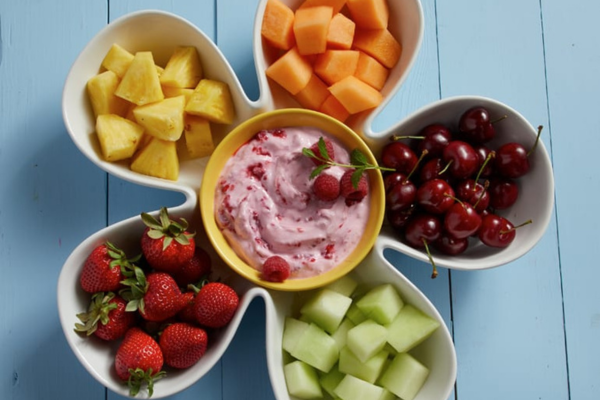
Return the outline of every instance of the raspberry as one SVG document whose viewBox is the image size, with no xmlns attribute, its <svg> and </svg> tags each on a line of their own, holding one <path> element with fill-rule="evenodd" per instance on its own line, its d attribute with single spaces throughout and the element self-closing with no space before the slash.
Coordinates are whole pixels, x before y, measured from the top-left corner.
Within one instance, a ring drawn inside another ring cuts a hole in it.
<svg viewBox="0 0 600 400">
<path fill-rule="evenodd" d="M 325 146 L 328 154 L 331 160 L 335 160 L 335 155 L 334 151 L 333 144 L 329 139 L 325 138 L 324 137 Z M 310 148 L 313 152 L 318 158 L 323 158 L 319 150 L 318 143 L 318 142 L 313 144 Z M 311 159 L 316 166 L 324 164 L 323 162 L 317 159 L 313 158 L 311 158 Z"/>
<path fill-rule="evenodd" d="M 279 256 L 271 256 L 264 262 L 263 267 L 262 276 L 264 280 L 272 282 L 283 282 L 289 277 L 290 273 L 290 266 L 286 260 Z"/>
<path fill-rule="evenodd" d="M 313 186 L 313 190 L 314 194 L 319 200 L 326 201 L 332 201 L 336 200 L 339 196 L 340 192 L 340 183 L 338 179 L 331 175 L 325 174 L 321 174 L 315 178 Z"/>
<path fill-rule="evenodd" d="M 352 185 L 352 176 L 355 171 L 353 170 L 349 170 L 345 172 L 340 181 L 340 193 L 346 200 L 346 204 L 350 206 L 361 201 L 367 195 L 368 191 L 368 184 L 366 178 L 364 174 L 362 175 L 356 188 Z"/>
</svg>

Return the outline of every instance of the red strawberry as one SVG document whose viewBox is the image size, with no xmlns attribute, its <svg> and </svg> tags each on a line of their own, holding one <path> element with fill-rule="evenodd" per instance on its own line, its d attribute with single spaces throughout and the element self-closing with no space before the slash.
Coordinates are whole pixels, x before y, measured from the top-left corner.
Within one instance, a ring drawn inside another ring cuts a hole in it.
<svg viewBox="0 0 600 400">
<path fill-rule="evenodd" d="M 366 178 L 363 173 L 355 186 L 352 181 L 352 177 L 356 170 L 349 170 L 345 172 L 340 181 L 340 193 L 346 200 L 346 204 L 349 206 L 356 203 L 361 201 L 367 195 L 368 191 L 368 183 Z"/>
<path fill-rule="evenodd" d="M 321 174 L 316 177 L 313 186 L 313 192 L 318 199 L 327 202 L 336 200 L 339 196 L 340 192 L 340 181 L 335 177 L 331 175 L 327 174 Z"/>
<path fill-rule="evenodd" d="M 204 277 L 210 274 L 212 267 L 212 262 L 209 254 L 203 249 L 199 247 L 196 247 L 193 257 L 180 268 L 179 270 L 172 274 L 173 277 L 180 287 L 186 287 L 191 284 L 196 284 Z"/>
<path fill-rule="evenodd" d="M 272 282 L 283 282 L 289 277 L 290 273 L 290 267 L 287 261 L 283 258 L 279 256 L 272 256 L 267 259 L 263 265 L 262 276 L 264 280 Z"/>
<path fill-rule="evenodd" d="M 75 331 L 80 332 L 84 332 L 89 336 L 93 334 L 102 339 L 108 341 L 115 340 L 122 337 L 126 332 L 130 328 L 135 324 L 136 314 L 131 312 L 126 312 L 127 301 L 111 292 L 105 293 L 101 291 L 93 295 L 87 312 L 76 315 L 83 324 L 79 323 L 75 323 Z"/>
<path fill-rule="evenodd" d="M 170 273 L 174 273 L 193 257 L 195 249 L 194 233 L 188 233 L 188 222 L 183 218 L 176 222 L 170 219 L 166 207 L 161 208 L 159 216 L 160 222 L 149 214 L 145 213 L 141 213 L 141 218 L 147 227 L 142 236 L 141 242 L 142 252 L 150 266 L 156 270 Z"/>
<path fill-rule="evenodd" d="M 195 303 L 196 321 L 201 325 L 212 328 L 219 328 L 228 324 L 237 309 L 239 302 L 239 298 L 237 294 L 232 288 L 225 284 L 218 282 L 212 282 L 203 286 L 200 290 L 195 299 Z"/>
<path fill-rule="evenodd" d="M 130 260 L 127 259 L 125 253 L 109 242 L 107 242 L 96 247 L 87 258 L 84 264 L 80 278 L 80 285 L 86 292 L 91 293 L 113 291 L 119 290 L 122 286 L 120 282 L 124 279 L 122 272 L 123 269 L 131 268 L 131 262 L 137 261 L 137 258 Z"/>
<path fill-rule="evenodd" d="M 205 353 L 208 339 L 205 330 L 199 327 L 186 323 L 175 323 L 166 327 L 160 336 L 159 343 L 161 349 L 163 353 L 165 364 L 171 367 L 181 369 L 190 367 L 200 360 Z"/>
<path fill-rule="evenodd" d="M 143 382 L 147 382 L 148 392 L 148 397 L 152 397 L 154 381 L 161 378 L 166 374 L 162 371 L 163 361 L 163 354 L 157 342 L 149 335 L 137 327 L 133 327 L 127 332 L 123 341 L 117 350 L 115 361 L 115 367 L 118 377 L 122 380 L 127 382 L 130 388 L 130 395 L 135 396 L 139 391 Z"/>
<path fill-rule="evenodd" d="M 334 160 L 335 156 L 333 144 L 330 139 L 324 138 L 320 138 L 320 140 L 312 145 L 310 149 L 318 159 L 310 157 L 314 164 L 318 166 L 325 163 L 321 159 L 330 160 Z M 327 157 L 322 153 L 321 149 L 326 152 Z"/>
<path fill-rule="evenodd" d="M 186 291 L 182 295 L 184 306 L 177 315 L 178 319 L 181 321 L 191 323 L 196 323 L 195 310 L 194 306 L 196 293 L 195 291 Z"/>
</svg>

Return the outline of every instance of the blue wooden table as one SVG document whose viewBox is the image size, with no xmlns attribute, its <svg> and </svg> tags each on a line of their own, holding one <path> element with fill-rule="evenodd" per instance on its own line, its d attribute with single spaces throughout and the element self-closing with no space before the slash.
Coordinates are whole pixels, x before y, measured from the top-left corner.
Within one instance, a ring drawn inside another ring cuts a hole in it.
<svg viewBox="0 0 600 400">
<path fill-rule="evenodd" d="M 442 270 L 437 280 L 431 280 L 429 266 L 392 252 L 388 254 L 394 265 L 430 297 L 443 316 L 454 338 L 458 361 L 458 376 L 452 399 L 469 400 L 495 399 L 600 400 L 600 287 L 595 257 L 600 233 L 598 217 L 600 125 L 598 115 L 600 84 L 600 37 L 597 26 L 600 4 L 597 0 L 482 0 L 422 1 L 425 17 L 425 36 L 419 57 L 409 79 L 377 120 L 377 128 L 387 128 L 420 107 L 438 99 L 461 94 L 483 95 L 503 102 L 520 111 L 534 126 L 545 125 L 543 140 L 552 156 L 556 185 L 554 217 L 543 239 L 533 251 L 511 264 L 492 270 L 468 272 Z M 251 99 L 259 96 L 250 43 L 257 0 L 112 0 L 18 0 L 0 0 L 0 399 L 114 399 L 118 397 L 97 383 L 73 356 L 62 333 L 56 308 L 56 281 L 65 259 L 81 241 L 101 228 L 142 212 L 182 203 L 181 195 L 140 187 L 107 175 L 79 153 L 67 134 L 61 116 L 61 90 L 71 64 L 88 41 L 111 20 L 137 9 L 151 8 L 167 10 L 185 17 L 213 38 L 233 66 Z M 219 364 L 202 380 L 173 399 L 273 399 L 264 354 L 264 308 L 259 300 L 251 306 L 233 342 Z"/>
</svg>

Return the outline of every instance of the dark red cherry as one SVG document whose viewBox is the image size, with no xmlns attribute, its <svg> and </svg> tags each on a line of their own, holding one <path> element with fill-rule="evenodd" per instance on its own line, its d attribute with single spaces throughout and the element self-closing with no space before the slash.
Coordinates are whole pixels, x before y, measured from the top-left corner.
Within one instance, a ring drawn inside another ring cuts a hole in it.
<svg viewBox="0 0 600 400">
<path fill-rule="evenodd" d="M 418 248 L 424 248 L 426 243 L 433 243 L 440 236 L 442 229 L 442 225 L 438 217 L 430 214 L 419 214 L 411 219 L 406 226 L 405 231 L 405 237 L 406 241 L 411 247 Z"/>
<path fill-rule="evenodd" d="M 478 166 L 478 170 L 484 167 L 479 174 L 480 178 L 487 178 L 493 175 L 494 171 L 494 163 L 492 159 L 483 167 L 486 160 L 490 155 L 493 151 L 485 145 L 479 145 L 474 147 L 475 152 L 477 153 L 479 165 Z M 495 157 L 495 152 L 493 156 Z"/>
<path fill-rule="evenodd" d="M 488 208 L 491 198 L 489 193 L 485 186 L 472 179 L 466 179 L 459 182 L 455 187 L 456 197 L 460 200 L 468 203 L 475 208 L 475 210 L 479 213 Z"/>
<path fill-rule="evenodd" d="M 444 230 L 457 239 L 466 239 L 478 231 L 481 225 L 482 219 L 481 217 L 473 207 L 467 203 L 462 203 L 456 202 L 448 209 L 444 216 L 444 220 L 443 224 Z"/>
<path fill-rule="evenodd" d="M 470 144 L 456 140 L 449 143 L 444 149 L 442 157 L 445 163 L 450 163 L 448 167 L 449 173 L 454 177 L 460 179 L 464 179 L 473 175 L 479 169 L 479 159 L 476 152 Z"/>
<path fill-rule="evenodd" d="M 434 243 L 434 247 L 440 252 L 444 254 L 454 256 L 463 253 L 468 247 L 469 243 L 468 239 L 458 239 L 453 237 L 443 230 L 440 236 Z"/>
<path fill-rule="evenodd" d="M 429 157 L 441 157 L 444 148 L 449 144 L 452 139 L 451 133 L 447 127 L 441 124 L 431 124 L 422 129 L 419 135 L 424 138 L 418 142 L 417 148 L 419 152 L 427 149 Z"/>
<path fill-rule="evenodd" d="M 394 168 L 397 172 L 409 174 L 416 164 L 417 164 L 418 158 L 410 147 L 402 142 L 394 141 L 384 146 L 381 158 L 383 167 Z"/>
<path fill-rule="evenodd" d="M 472 143 L 484 143 L 492 140 L 495 136 L 495 129 L 490 118 L 488 110 L 483 107 L 473 107 L 462 114 L 459 121 L 459 130 L 465 139 Z"/>
<path fill-rule="evenodd" d="M 386 193 L 394 186 L 399 183 L 407 179 L 407 175 L 405 174 L 400 173 L 396 172 L 394 172 L 387 174 L 384 178 L 384 186 Z"/>
<path fill-rule="evenodd" d="M 519 143 L 512 142 L 503 145 L 496 150 L 495 163 L 494 162 L 497 173 L 504 177 L 514 179 L 518 178 L 524 175 L 529 171 L 530 167 L 527 150 Z"/>
<path fill-rule="evenodd" d="M 445 179 L 449 177 L 447 171 L 443 171 L 445 166 L 445 165 L 441 158 L 434 158 L 429 160 L 423 164 L 419 171 L 419 181 L 422 183 L 434 179 Z"/>
<path fill-rule="evenodd" d="M 478 234 L 479 239 L 486 245 L 491 247 L 500 248 L 507 247 L 514 239 L 516 235 L 515 227 L 510 221 L 503 217 L 490 213 L 482 218 L 482 222 Z"/>
<path fill-rule="evenodd" d="M 401 210 L 409 208 L 410 206 L 414 204 L 417 190 L 415 185 L 409 180 L 405 180 L 400 182 L 390 188 L 386 196 L 386 202 L 388 210 Z"/>
<path fill-rule="evenodd" d="M 408 208 L 400 210 L 387 210 L 386 215 L 387 219 L 390 224 L 396 231 L 401 232 L 405 227 L 410 219 L 413 215 L 415 211 L 415 206 L 413 205 Z"/>
<path fill-rule="evenodd" d="M 490 206 L 495 209 L 500 210 L 506 209 L 512 206 L 518 198 L 519 190 L 517 183 L 510 179 L 502 178 L 492 179 L 488 190 L 490 194 Z"/>
<path fill-rule="evenodd" d="M 432 179 L 422 184 L 417 190 L 416 199 L 417 204 L 426 211 L 433 214 L 443 214 L 454 202 L 455 193 L 451 186 L 445 181 L 441 179 Z"/>
</svg>

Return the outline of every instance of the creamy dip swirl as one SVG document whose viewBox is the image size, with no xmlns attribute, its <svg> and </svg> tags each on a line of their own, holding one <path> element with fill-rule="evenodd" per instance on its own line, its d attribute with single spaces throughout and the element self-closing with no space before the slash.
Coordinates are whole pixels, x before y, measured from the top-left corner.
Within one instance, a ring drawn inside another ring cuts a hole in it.
<svg viewBox="0 0 600 400">
<path fill-rule="evenodd" d="M 215 198 L 215 215 L 217 223 L 226 238 L 238 255 L 254 268 L 261 272 L 264 260 L 276 254 L 287 260 L 291 269 L 290 279 L 316 276 L 329 270 L 346 258 L 359 243 L 367 222 L 369 211 L 369 195 L 360 202 L 347 206 L 343 196 L 332 202 L 322 201 L 313 196 L 310 175 L 315 166 L 311 159 L 302 154 L 302 149 L 311 147 L 321 137 L 328 138 L 333 144 L 335 162 L 349 164 L 349 152 L 335 139 L 314 127 L 291 127 L 259 132 L 248 142 L 239 148 L 226 164 L 218 181 Z M 332 166 L 323 172 L 340 178 L 348 169 L 336 166 Z"/>
</svg>

